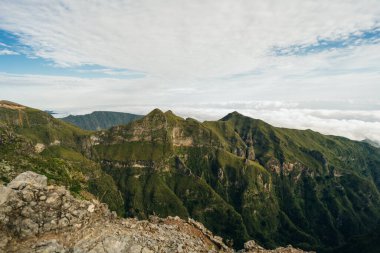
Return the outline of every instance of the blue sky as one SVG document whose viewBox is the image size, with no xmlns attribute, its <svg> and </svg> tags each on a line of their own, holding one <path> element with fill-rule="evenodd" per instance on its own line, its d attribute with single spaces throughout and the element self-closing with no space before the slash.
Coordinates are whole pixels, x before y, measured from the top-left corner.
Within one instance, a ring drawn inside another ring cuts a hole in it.
<svg viewBox="0 0 380 253">
<path fill-rule="evenodd" d="M 307 44 L 293 45 L 281 48 L 274 48 L 273 50 L 274 54 L 278 56 L 291 55 L 299 55 L 314 54 L 329 50 L 341 49 L 371 44 L 376 44 L 380 43 L 380 27 L 373 27 L 368 30 L 360 31 L 356 31 L 341 38 L 332 39 L 318 38 L 316 43 L 311 44 Z"/>
<path fill-rule="evenodd" d="M 33 49 L 26 45 L 20 42 L 17 35 L 5 30 L 0 30 L 0 71 L 11 74 L 23 74 L 46 75 L 52 75 L 67 76 L 87 78 L 102 78 L 111 77 L 123 79 L 129 79 L 142 78 L 146 75 L 144 72 L 125 69 L 111 69 L 106 67 L 93 64 L 84 64 L 79 66 L 67 67 L 58 66 L 51 60 L 36 56 L 33 53 Z"/>
<path fill-rule="evenodd" d="M 273 0 L 263 1 L 253 0 L 199 0 L 183 1 L 169 0 L 164 3 L 150 0 L 71 1 L 59 0 L 42 1 L 38 0 L 3 0 L 0 9 L 0 99 L 11 100 L 38 108 L 58 111 L 62 114 L 76 114 L 99 110 L 113 110 L 145 113 L 156 107 L 171 109 L 183 116 L 190 116 L 200 119 L 216 119 L 234 109 L 276 125 L 303 129 L 310 128 L 327 134 L 340 134 L 355 139 L 372 138 L 380 141 L 380 24 L 380 4 L 378 0 L 349 1 Z"/>
<path fill-rule="evenodd" d="M 110 68 L 89 63 L 76 66 L 63 67 L 55 64 L 54 61 L 35 56 L 32 49 L 27 45 L 21 43 L 17 35 L 5 30 L 0 30 L 0 70 L 5 73 L 14 74 L 56 75 L 89 78 L 102 78 L 111 77 L 125 79 L 129 79 L 142 78 L 146 76 L 145 72 L 125 69 Z M 316 43 L 308 44 L 291 45 L 286 47 L 275 47 L 270 50 L 278 57 L 296 55 L 300 56 L 308 54 L 317 54 L 325 51 L 355 47 L 359 47 L 363 45 L 380 44 L 380 27 L 375 27 L 368 30 L 362 31 L 358 31 L 343 38 L 338 38 L 334 40 L 330 39 L 318 38 Z M 237 79 L 248 76 L 261 74 L 260 68 L 241 73 L 235 73 L 226 78 Z M 361 71 L 375 71 L 379 69 L 371 69 L 361 68 Z M 330 74 L 332 70 L 326 70 L 326 74 Z"/>
</svg>

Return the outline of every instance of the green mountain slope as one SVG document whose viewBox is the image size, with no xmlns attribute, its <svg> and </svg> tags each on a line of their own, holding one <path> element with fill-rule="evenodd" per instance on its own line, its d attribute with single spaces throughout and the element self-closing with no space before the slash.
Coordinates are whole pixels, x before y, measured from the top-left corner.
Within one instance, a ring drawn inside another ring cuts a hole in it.
<svg viewBox="0 0 380 253">
<path fill-rule="evenodd" d="M 361 252 L 372 253 L 376 253 L 380 252 L 380 225 L 378 225 L 374 230 L 366 234 L 357 236 L 354 236 L 348 240 L 347 244 L 341 247 L 335 249 L 331 252 L 338 253 L 352 253 Z"/>
<path fill-rule="evenodd" d="M 165 113 L 157 109 L 142 118 L 125 125 L 115 126 L 107 130 L 88 132 L 75 127 L 35 109 L 4 106 L 0 105 L 0 168 L 3 181 L 9 181 L 13 174 L 29 168 L 46 175 L 52 180 L 70 187 L 72 191 L 83 196 L 90 192 L 107 202 L 112 209 L 131 217 L 145 218 L 152 214 L 161 216 L 176 215 L 194 218 L 238 248 L 248 239 L 254 239 L 268 247 L 291 244 L 301 248 L 328 252 L 345 248 L 352 243 L 350 238 L 363 238 L 359 242 L 366 240 L 368 234 L 375 229 L 380 215 L 380 150 L 366 143 L 353 141 L 341 137 L 327 136 L 308 130 L 303 131 L 274 127 L 262 121 L 243 116 L 236 112 L 230 114 L 218 121 L 199 122 L 193 119 L 183 119 L 169 111 Z"/>
<path fill-rule="evenodd" d="M 373 221 L 378 219 L 380 210 L 379 179 L 380 157 L 379 150 L 365 143 L 355 142 L 341 137 L 325 136 L 309 130 L 305 131 L 277 128 L 259 120 L 255 120 L 236 113 L 230 114 L 220 121 L 200 123 L 192 119 L 182 119 L 169 112 L 164 113 L 156 109 L 145 117 L 126 126 L 115 127 L 97 134 L 97 143 L 93 146 L 92 159 L 99 161 L 106 172 L 113 176 L 124 196 L 127 214 L 132 216 L 145 217 L 149 214 L 190 216 L 199 220 L 216 233 L 234 242 L 238 248 L 246 238 L 254 238 L 269 247 L 291 243 L 306 249 L 325 249 L 342 244 L 353 235 L 368 232 L 373 226 Z"/>
<path fill-rule="evenodd" d="M 352 141 L 341 137 L 327 136 L 308 130 L 304 131 L 272 127 L 264 122 L 245 117 L 236 113 L 232 113 L 221 120 L 231 123 L 242 138 L 253 143 L 257 160 L 271 173 L 276 189 L 276 193 L 281 212 L 278 230 L 278 241 L 290 241 L 306 248 L 310 246 L 323 248 L 343 244 L 345 240 L 353 235 L 367 232 L 374 227 L 379 216 L 379 188 L 380 150 L 364 143 Z M 308 237 L 303 238 L 302 234 Z"/>
<path fill-rule="evenodd" d="M 144 116 L 138 115 L 134 114 L 117 112 L 103 111 L 95 111 L 90 114 L 82 115 L 70 115 L 60 119 L 66 122 L 70 123 L 79 127 L 86 130 L 96 130 L 107 129 L 113 126 L 127 124 L 132 121 L 136 120 Z"/>
<path fill-rule="evenodd" d="M 369 139 L 365 139 L 365 140 L 362 141 L 366 143 L 367 143 L 377 148 L 380 148 L 380 143 L 379 143 L 375 141 L 373 141 Z"/>
<path fill-rule="evenodd" d="M 105 202 L 108 203 L 111 209 L 116 211 L 120 214 L 124 214 L 123 201 L 117 188 L 112 178 L 101 170 L 99 165 L 85 157 L 82 153 L 83 142 L 89 134 L 89 133 L 57 119 L 42 111 L 6 101 L 0 101 L 0 181 L 8 182 L 21 172 L 31 170 L 46 175 L 50 181 L 66 186 L 75 194 L 85 197 L 89 194 L 93 194 Z"/>
</svg>

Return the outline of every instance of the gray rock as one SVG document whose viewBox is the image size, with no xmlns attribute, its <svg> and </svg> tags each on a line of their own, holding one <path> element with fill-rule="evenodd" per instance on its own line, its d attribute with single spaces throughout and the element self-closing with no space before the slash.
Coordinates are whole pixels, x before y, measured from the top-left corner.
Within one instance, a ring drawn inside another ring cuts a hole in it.
<svg viewBox="0 0 380 253">
<path fill-rule="evenodd" d="M 183 244 L 179 244 L 177 247 L 177 251 L 178 253 L 182 253 L 183 251 Z"/>
<path fill-rule="evenodd" d="M 244 243 L 244 249 L 247 250 L 256 250 L 263 249 L 262 247 L 257 244 L 254 240 L 251 240 Z"/>
<path fill-rule="evenodd" d="M 39 231 L 38 230 L 39 227 L 37 223 L 36 224 L 33 220 L 26 218 L 28 219 L 23 219 L 21 223 L 20 231 L 21 237 L 28 237 L 37 235 Z"/>
<path fill-rule="evenodd" d="M 24 191 L 22 192 L 23 196 L 23 200 L 27 202 L 29 202 L 33 201 L 34 198 L 34 194 L 32 192 L 28 191 Z"/>
<path fill-rule="evenodd" d="M 60 219 L 58 223 L 60 225 L 58 226 L 64 227 L 68 226 L 70 223 L 70 221 L 65 217 L 61 219 Z"/>
<path fill-rule="evenodd" d="M 141 252 L 142 253 L 154 253 L 154 251 L 146 247 L 144 247 Z"/>
<path fill-rule="evenodd" d="M 143 246 L 138 245 L 134 245 L 130 247 L 128 253 L 141 253 L 142 247 Z"/>
<path fill-rule="evenodd" d="M 0 205 L 1 205 L 7 201 L 8 197 L 11 192 L 11 189 L 8 188 L 2 185 L 0 185 Z"/>
<path fill-rule="evenodd" d="M 46 203 L 48 204 L 51 204 L 57 202 L 59 198 L 59 195 L 58 194 L 54 192 L 55 193 L 53 193 L 46 199 Z"/>
<path fill-rule="evenodd" d="M 95 208 L 95 205 L 91 204 L 90 206 L 89 204 L 87 211 L 91 213 L 94 212 Z"/>
<path fill-rule="evenodd" d="M 107 249 L 107 252 L 117 253 L 121 253 L 125 252 L 125 248 L 127 247 L 128 239 L 128 238 L 123 239 L 125 238 L 112 237 L 108 237 L 103 240 L 102 244 L 105 249 Z"/>
<path fill-rule="evenodd" d="M 55 240 L 50 240 L 48 241 L 44 241 L 37 244 L 35 248 L 35 252 L 38 253 L 65 253 L 66 251 L 62 245 L 60 244 Z"/>
<path fill-rule="evenodd" d="M 8 188 L 16 189 L 20 189 L 23 188 L 28 185 L 31 185 L 35 187 L 46 187 L 47 185 L 47 177 L 30 171 L 28 171 L 19 175 L 13 180 L 8 184 Z"/>
</svg>

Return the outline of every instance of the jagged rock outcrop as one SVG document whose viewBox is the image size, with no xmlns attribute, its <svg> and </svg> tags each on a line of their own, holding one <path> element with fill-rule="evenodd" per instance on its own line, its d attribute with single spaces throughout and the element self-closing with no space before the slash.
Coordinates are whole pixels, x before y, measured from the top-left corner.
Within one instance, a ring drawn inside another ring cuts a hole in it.
<svg viewBox="0 0 380 253">
<path fill-rule="evenodd" d="M 259 245 L 253 240 L 249 241 L 244 244 L 244 250 L 237 252 L 240 253 L 299 253 L 306 252 L 299 249 L 294 248 L 290 245 L 289 245 L 286 247 L 281 247 L 271 250 L 264 249 L 264 248 Z"/>
<path fill-rule="evenodd" d="M 177 217 L 160 218 L 153 216 L 149 220 L 124 219 L 118 218 L 114 212 L 110 212 L 105 204 L 100 203 L 96 200 L 91 201 L 76 199 L 64 187 L 47 185 L 47 177 L 31 172 L 25 172 L 18 176 L 6 186 L 0 185 L 0 252 L 73 252 L 77 253 L 88 252 L 136 252 L 140 253 L 159 252 L 235 252 L 224 244 L 222 238 L 215 236 L 201 224 L 191 219 L 185 221 Z M 245 244 L 245 249 L 239 252 L 304 252 L 290 247 L 267 251 L 259 246 L 254 241 L 250 241 Z"/>
</svg>

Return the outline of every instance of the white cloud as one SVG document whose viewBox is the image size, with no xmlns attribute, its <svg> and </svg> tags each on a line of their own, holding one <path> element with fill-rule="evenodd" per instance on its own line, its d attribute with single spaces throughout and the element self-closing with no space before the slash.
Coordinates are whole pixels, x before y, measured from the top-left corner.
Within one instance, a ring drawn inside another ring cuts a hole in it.
<svg viewBox="0 0 380 253">
<path fill-rule="evenodd" d="M 30 46 L 36 55 L 52 60 L 63 66 L 70 66 L 91 63 L 113 68 L 134 69 L 158 76 L 174 78 L 198 78 L 211 77 L 248 71 L 265 63 L 272 47 L 277 46 L 285 47 L 295 44 L 306 44 L 315 43 L 319 38 L 342 39 L 353 33 L 372 28 L 378 24 L 380 15 L 380 5 L 377 0 L 355 1 L 314 1 L 306 0 L 278 1 L 226 0 L 221 1 L 205 0 L 179 1 L 175 0 L 162 1 L 144 0 L 124 1 L 120 0 L 102 1 L 91 1 L 79 0 L 73 1 L 3 0 L 0 9 L 0 27 L 20 35 L 23 43 Z"/>
<path fill-rule="evenodd" d="M 88 64 L 100 66 L 97 70 L 84 71 L 107 73 L 116 78 L 80 78 L 57 76 L 0 74 L 0 87 L 3 98 L 39 108 L 71 113 L 82 113 L 94 110 L 113 110 L 145 113 L 156 107 L 173 110 L 184 116 L 193 116 L 199 119 L 215 119 L 235 110 L 276 125 L 302 129 L 309 128 L 323 133 L 343 135 L 355 139 L 371 138 L 380 141 L 379 115 L 380 105 L 380 44 L 374 40 L 370 43 L 363 43 L 302 55 L 276 56 L 271 50 L 276 47 L 285 48 L 295 45 L 302 47 L 315 44 L 320 40 L 341 40 L 380 26 L 380 5 L 378 0 L 319 0 L 260 1 L 250 0 L 197 0 L 187 1 L 169 0 L 165 1 L 143 0 L 122 1 L 56 0 L 2 0 L 0 7 L 0 27 L 18 36 L 29 56 L 35 56 L 47 59 L 62 67 L 73 67 Z M 115 77 L 142 72 L 145 78 L 126 80 Z M 125 69 L 136 71 L 131 73 Z"/>
<path fill-rule="evenodd" d="M 245 115 L 254 118 L 263 120 L 275 126 L 299 129 L 311 129 L 324 134 L 342 136 L 355 140 L 371 139 L 380 142 L 380 110 L 374 111 L 355 111 L 341 110 L 305 109 L 289 107 L 279 108 L 275 106 L 271 108 L 269 107 L 263 108 L 259 105 L 264 103 L 271 104 L 278 104 L 281 102 L 273 101 L 258 101 L 256 103 L 251 102 L 244 106 L 242 104 L 229 107 L 224 105 L 216 106 L 206 105 L 203 107 L 194 105 L 185 107 L 178 107 L 176 112 L 185 117 L 192 117 L 201 120 L 215 120 L 221 118 L 232 111 L 236 110 Z M 165 109 L 169 109 L 171 106 L 167 106 Z M 346 115 L 346 118 L 341 115 Z"/>
<path fill-rule="evenodd" d="M 0 55 L 17 55 L 18 53 L 11 50 L 5 49 L 0 49 Z"/>
<path fill-rule="evenodd" d="M 103 74 L 111 76 L 125 77 L 138 78 L 140 77 L 141 78 L 145 76 L 145 73 L 136 71 L 124 70 L 113 69 L 107 68 L 95 68 L 93 69 L 77 69 L 76 71 L 79 73 L 90 73 Z"/>
<path fill-rule="evenodd" d="M 380 141 L 380 103 L 374 104 L 372 100 L 367 101 L 368 105 L 363 105 L 363 100 L 353 100 L 344 102 L 349 103 L 355 108 L 357 102 L 364 106 L 364 110 L 352 109 L 322 109 L 315 105 L 321 105 L 320 101 L 288 101 L 260 100 L 200 103 L 198 103 L 184 99 L 197 91 L 187 90 L 174 91 L 170 94 L 170 86 L 152 86 L 156 81 L 152 79 L 144 79 L 124 80 L 108 78 L 96 79 L 50 76 L 20 75 L 0 74 L 0 87 L 2 94 L 7 94 L 3 99 L 12 100 L 33 107 L 57 111 L 60 115 L 89 113 L 95 110 L 109 110 L 145 114 L 157 107 L 163 110 L 172 110 L 179 115 L 185 117 L 191 117 L 201 120 L 216 120 L 235 110 L 245 115 L 260 119 L 277 126 L 301 129 L 311 129 L 326 134 L 341 135 L 355 140 L 370 139 Z M 327 100 L 323 102 L 327 107 L 334 107 L 335 100 Z M 181 104 L 179 100 L 171 101 L 177 95 L 184 100 Z M 374 105 L 374 109 L 368 110 L 369 105 Z M 17 86 L 23 89 L 13 89 Z"/>
</svg>

